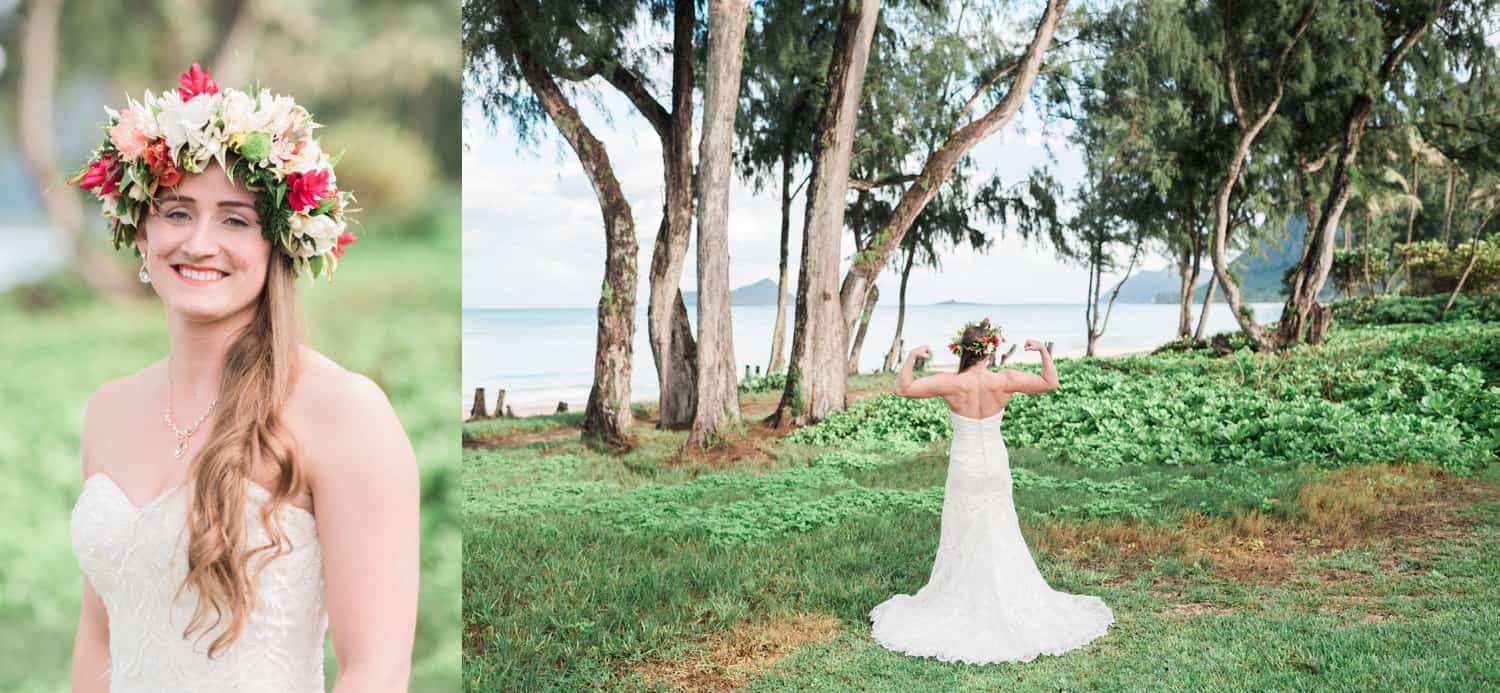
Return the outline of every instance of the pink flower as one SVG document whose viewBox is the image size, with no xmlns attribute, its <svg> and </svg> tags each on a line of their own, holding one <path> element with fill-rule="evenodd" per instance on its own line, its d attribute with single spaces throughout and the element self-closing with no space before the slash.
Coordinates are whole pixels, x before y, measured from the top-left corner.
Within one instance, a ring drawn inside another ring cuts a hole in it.
<svg viewBox="0 0 1500 693">
<path fill-rule="evenodd" d="M 217 94 L 219 90 L 217 84 L 209 78 L 209 71 L 200 67 L 196 62 L 190 66 L 189 70 L 180 75 L 178 93 L 184 102 L 199 94 Z"/>
<path fill-rule="evenodd" d="M 332 250 L 334 256 L 341 256 L 345 253 L 344 246 L 353 243 L 359 239 L 350 231 L 343 231 L 336 240 L 335 245 Z"/>
<path fill-rule="evenodd" d="M 143 154 L 145 160 L 157 186 L 174 187 L 181 179 L 181 172 L 176 165 L 164 140 L 160 140 L 147 147 Z"/>
<path fill-rule="evenodd" d="M 115 159 L 115 153 L 104 153 L 98 160 L 91 162 L 87 170 L 73 180 L 81 189 L 93 191 L 102 196 L 113 194 L 118 191 L 118 184 L 123 176 L 123 171 L 114 171 Z"/>
<path fill-rule="evenodd" d="M 329 183 L 330 172 L 325 169 L 317 169 L 304 174 L 296 173 L 289 173 L 286 180 L 288 187 L 287 200 L 293 212 L 300 212 L 318 205 L 320 200 L 334 197 L 338 193 Z"/>
<path fill-rule="evenodd" d="M 123 161 L 133 161 L 142 155 L 151 142 L 148 129 L 151 123 L 148 115 L 140 108 L 130 108 L 123 112 L 115 125 L 109 132 L 110 141 L 120 153 Z"/>
</svg>

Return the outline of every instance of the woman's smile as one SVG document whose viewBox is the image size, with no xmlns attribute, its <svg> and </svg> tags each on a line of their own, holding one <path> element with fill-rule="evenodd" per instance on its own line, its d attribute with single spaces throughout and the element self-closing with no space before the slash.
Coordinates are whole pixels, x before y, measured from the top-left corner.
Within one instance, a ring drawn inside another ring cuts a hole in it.
<svg viewBox="0 0 1500 693">
<path fill-rule="evenodd" d="M 187 283 L 194 285 L 208 285 L 228 277 L 229 273 L 213 268 L 187 264 L 174 264 L 172 266 L 176 274 Z"/>
</svg>

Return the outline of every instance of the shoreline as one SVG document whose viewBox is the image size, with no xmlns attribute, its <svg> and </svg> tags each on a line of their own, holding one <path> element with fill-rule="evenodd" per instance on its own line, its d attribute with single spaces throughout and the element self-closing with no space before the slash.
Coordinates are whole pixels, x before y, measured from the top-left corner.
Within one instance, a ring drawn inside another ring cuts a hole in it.
<svg viewBox="0 0 1500 693">
<path fill-rule="evenodd" d="M 534 416 L 555 415 L 557 402 L 549 404 L 510 405 L 517 418 Z M 1127 347 L 1097 348 L 1096 358 L 1150 353 L 1151 349 L 1140 349 Z M 926 370 L 930 372 L 957 372 L 958 361 L 931 363 Z M 462 398 L 461 420 L 467 421 L 473 402 L 473 391 L 469 390 Z M 569 413 L 582 413 L 587 404 L 586 397 L 577 400 L 563 399 L 567 404 Z M 1079 350 L 1075 353 L 1054 354 L 1054 360 L 1083 358 L 1083 350 Z M 655 397 L 632 399 L 632 405 L 657 402 Z M 1024 358 L 1031 355 L 1018 345 L 1016 358 Z M 492 400 L 494 396 L 493 392 L 486 387 L 486 398 Z M 1031 357 L 1038 362 L 1040 357 Z"/>
</svg>

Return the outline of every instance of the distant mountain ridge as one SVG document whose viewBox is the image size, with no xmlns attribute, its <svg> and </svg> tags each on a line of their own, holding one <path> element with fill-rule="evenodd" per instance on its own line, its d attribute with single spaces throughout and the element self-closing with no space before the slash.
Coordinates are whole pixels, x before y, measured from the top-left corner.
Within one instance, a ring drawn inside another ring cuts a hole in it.
<svg viewBox="0 0 1500 693">
<path fill-rule="evenodd" d="M 751 284 L 734 289 L 730 293 L 731 305 L 741 306 L 756 305 L 775 305 L 777 301 L 777 282 L 769 279 L 763 279 Z M 683 297 L 685 305 L 696 305 L 697 299 L 697 292 L 684 292 Z M 792 294 L 788 292 L 788 307 L 794 302 Z"/>
<path fill-rule="evenodd" d="M 1306 228 L 1304 219 L 1299 216 L 1288 219 L 1286 235 L 1281 240 L 1262 239 L 1251 249 L 1243 253 L 1230 263 L 1231 268 L 1239 278 L 1245 302 L 1280 302 L 1286 298 L 1282 291 L 1282 277 L 1286 270 L 1300 260 Z M 1156 303 L 1173 304 L 1178 303 L 1181 279 L 1176 267 L 1168 267 L 1163 269 L 1136 273 L 1123 280 L 1118 303 Z M 1195 302 L 1202 303 L 1213 268 L 1206 256 L 1192 297 Z M 1336 293 L 1330 282 L 1325 284 L 1318 300 L 1328 300 Z M 1222 302 L 1222 290 L 1216 290 L 1215 297 Z"/>
</svg>

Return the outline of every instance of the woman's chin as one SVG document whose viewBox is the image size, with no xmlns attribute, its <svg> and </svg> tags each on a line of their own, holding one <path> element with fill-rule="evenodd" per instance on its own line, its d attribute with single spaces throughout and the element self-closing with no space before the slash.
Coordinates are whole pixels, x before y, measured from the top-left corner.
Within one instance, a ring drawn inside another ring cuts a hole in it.
<svg viewBox="0 0 1500 693">
<path fill-rule="evenodd" d="M 220 321 L 242 312 L 249 306 L 249 302 L 234 302 L 215 297 L 202 296 L 190 297 L 178 297 L 164 301 L 168 311 L 190 322 L 201 323 L 210 323 Z"/>
</svg>

